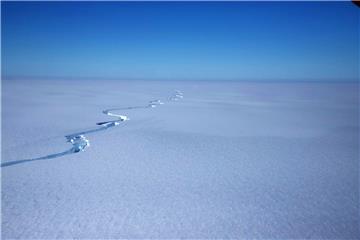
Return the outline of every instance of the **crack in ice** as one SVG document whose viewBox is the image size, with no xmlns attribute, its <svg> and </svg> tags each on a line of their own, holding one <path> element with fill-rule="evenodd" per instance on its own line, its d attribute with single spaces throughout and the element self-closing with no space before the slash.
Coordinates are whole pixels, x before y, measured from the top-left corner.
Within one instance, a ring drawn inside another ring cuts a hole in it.
<svg viewBox="0 0 360 240">
<path fill-rule="evenodd" d="M 122 122 L 130 120 L 129 116 L 114 113 L 114 111 L 147 108 L 154 108 L 160 105 L 164 105 L 164 102 L 158 99 L 150 101 L 147 105 L 142 106 L 138 106 L 117 108 L 107 109 L 101 112 L 111 117 L 115 117 L 118 119 L 109 121 L 95 123 L 102 127 L 94 129 L 75 133 L 64 136 L 68 142 L 72 144 L 72 148 L 63 152 L 47 155 L 42 157 L 27 159 L 1 163 L 1 167 L 5 167 L 22 163 L 40 160 L 44 160 L 51 159 L 63 156 L 69 154 L 81 152 L 90 146 L 90 142 L 85 136 L 85 134 L 101 131 L 117 126 Z M 169 101 L 176 101 L 183 98 L 183 93 L 178 90 L 176 90 L 174 94 L 167 99 Z"/>
</svg>

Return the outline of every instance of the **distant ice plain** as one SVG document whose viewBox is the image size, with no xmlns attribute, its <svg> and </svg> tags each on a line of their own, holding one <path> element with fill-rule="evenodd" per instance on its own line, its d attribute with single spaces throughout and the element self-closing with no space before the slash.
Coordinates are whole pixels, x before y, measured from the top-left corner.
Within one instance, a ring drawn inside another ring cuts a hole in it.
<svg viewBox="0 0 360 240">
<path fill-rule="evenodd" d="M 274 83 L 209 81 L 134 81 L 6 80 L 2 84 L 2 161 L 14 161 L 40 157 L 65 151 L 71 147 L 63 136 L 97 127 L 95 123 L 114 119 L 101 113 L 104 109 L 142 105 L 157 99 L 164 100 L 177 89 L 184 93 L 183 99 L 152 108 L 118 111 L 131 119 L 113 128 L 86 135 L 92 145 L 86 151 L 50 159 L 28 162 L 2 168 L 2 239 L 109 238 L 315 238 L 355 239 L 359 237 L 359 87 L 357 83 Z"/>
</svg>

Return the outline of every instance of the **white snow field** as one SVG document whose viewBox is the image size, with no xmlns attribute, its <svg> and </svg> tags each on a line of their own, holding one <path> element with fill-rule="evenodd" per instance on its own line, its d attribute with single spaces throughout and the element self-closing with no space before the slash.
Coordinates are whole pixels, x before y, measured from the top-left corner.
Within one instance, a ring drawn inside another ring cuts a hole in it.
<svg viewBox="0 0 360 240">
<path fill-rule="evenodd" d="M 283 239 L 295 238 L 330 239 L 359 239 L 359 160 L 358 83 L 268 83 L 217 81 L 169 81 L 59 80 L 3 80 L 2 88 L 2 239 L 55 239 L 84 238 L 88 239 L 129 238 L 260 238 Z"/>
</svg>

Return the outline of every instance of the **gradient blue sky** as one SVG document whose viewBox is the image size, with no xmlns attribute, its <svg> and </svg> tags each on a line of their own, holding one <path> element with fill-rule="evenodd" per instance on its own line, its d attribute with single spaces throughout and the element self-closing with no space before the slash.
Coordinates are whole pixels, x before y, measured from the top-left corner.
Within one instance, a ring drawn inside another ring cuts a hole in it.
<svg viewBox="0 0 360 240">
<path fill-rule="evenodd" d="M 249 80 L 254 79 L 289 80 L 353 80 L 358 78 L 359 56 L 359 8 L 350 2 L 178 2 L 34 2 L 2 2 L 2 77 L 82 77 L 132 79 L 230 79 Z"/>
</svg>

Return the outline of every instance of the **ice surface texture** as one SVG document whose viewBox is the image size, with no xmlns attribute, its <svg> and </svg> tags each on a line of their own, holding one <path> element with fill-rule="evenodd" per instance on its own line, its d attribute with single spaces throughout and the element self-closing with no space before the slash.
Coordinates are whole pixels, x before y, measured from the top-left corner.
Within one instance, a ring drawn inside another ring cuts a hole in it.
<svg viewBox="0 0 360 240">
<path fill-rule="evenodd" d="M 2 83 L 2 158 L 8 162 L 60 152 L 73 146 L 63 138 L 74 133 L 90 139 L 91 147 L 77 154 L 70 153 L 51 160 L 30 162 L 2 168 L 2 239 L 240 239 L 359 239 L 359 120 L 358 83 L 275 83 L 211 81 L 70 81 L 65 80 L 45 81 L 35 80 L 31 82 L 21 80 Z M 115 122 L 100 124 L 88 129 L 82 127 L 119 119 L 100 113 L 106 108 L 111 109 L 125 106 L 147 106 L 150 101 L 166 96 L 175 89 L 180 89 L 186 94 L 184 99 L 154 107 L 115 110 L 110 112 L 130 117 L 131 121 L 119 121 L 117 127 L 105 128 Z"/>
<path fill-rule="evenodd" d="M 115 111 L 135 109 L 148 108 L 153 108 L 159 105 L 165 104 L 161 100 L 157 99 L 155 100 L 149 101 L 149 104 L 142 106 L 137 106 L 118 108 L 108 109 L 101 111 L 106 115 L 117 118 L 117 120 L 96 123 L 97 125 L 101 125 L 103 127 L 99 128 L 91 129 L 86 131 L 74 133 L 65 136 L 68 142 L 72 144 L 72 148 L 66 151 L 58 153 L 47 155 L 42 157 L 27 159 L 22 160 L 10 161 L 9 162 L 5 161 L 1 163 L 1 167 L 6 167 L 18 164 L 39 160 L 45 160 L 63 156 L 67 154 L 76 153 L 83 151 L 90 146 L 90 141 L 83 134 L 88 134 L 108 129 L 119 125 L 123 121 L 127 121 L 131 119 L 127 116 L 114 113 Z M 176 90 L 174 94 L 168 98 L 168 101 L 175 101 L 184 96 L 181 91 Z"/>
</svg>

